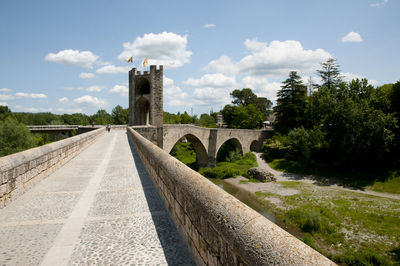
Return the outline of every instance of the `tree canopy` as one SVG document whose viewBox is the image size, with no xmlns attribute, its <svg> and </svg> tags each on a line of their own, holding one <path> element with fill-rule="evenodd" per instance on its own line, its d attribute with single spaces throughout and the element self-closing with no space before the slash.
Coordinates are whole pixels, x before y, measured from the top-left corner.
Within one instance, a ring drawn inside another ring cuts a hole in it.
<svg viewBox="0 0 400 266">
<path fill-rule="evenodd" d="M 264 97 L 258 97 L 250 88 L 245 88 L 241 90 L 236 89 L 230 94 L 233 98 L 232 105 L 226 105 L 221 112 L 223 116 L 225 122 L 229 128 L 244 128 L 248 129 L 261 128 L 263 124 L 263 122 L 267 117 L 273 102 Z"/>
<path fill-rule="evenodd" d="M 303 125 L 306 121 L 306 105 L 307 107 L 306 98 L 307 88 L 302 82 L 301 78 L 296 71 L 291 71 L 288 78 L 284 82 L 277 94 L 278 98 L 277 100 L 277 104 L 274 109 L 276 113 L 277 119 L 276 129 L 281 132 L 287 132 L 291 129 L 299 127 Z"/>
</svg>

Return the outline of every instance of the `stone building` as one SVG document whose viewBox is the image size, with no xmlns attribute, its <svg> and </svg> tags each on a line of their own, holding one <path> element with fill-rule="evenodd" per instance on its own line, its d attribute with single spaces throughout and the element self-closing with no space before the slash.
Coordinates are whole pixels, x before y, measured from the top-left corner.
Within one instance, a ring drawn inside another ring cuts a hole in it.
<svg viewBox="0 0 400 266">
<path fill-rule="evenodd" d="M 150 71 L 143 71 L 143 74 L 135 68 L 129 71 L 129 125 L 152 125 L 160 128 L 163 124 L 163 66 L 159 66 L 158 70 L 155 65 L 150 65 Z"/>
</svg>

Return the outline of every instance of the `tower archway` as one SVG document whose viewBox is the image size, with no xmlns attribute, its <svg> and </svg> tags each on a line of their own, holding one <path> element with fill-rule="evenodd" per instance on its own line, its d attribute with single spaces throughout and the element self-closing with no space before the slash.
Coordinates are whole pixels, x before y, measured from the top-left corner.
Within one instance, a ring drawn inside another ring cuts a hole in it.
<svg viewBox="0 0 400 266">
<path fill-rule="evenodd" d="M 138 125 L 147 125 L 151 122 L 149 121 L 150 115 L 150 106 L 149 102 L 145 97 L 141 97 L 136 101 L 135 106 L 136 119 L 135 124 Z"/>
<path fill-rule="evenodd" d="M 138 95 L 150 94 L 150 84 L 147 78 L 142 77 L 138 79 L 137 84 L 135 91 L 135 94 Z"/>
</svg>

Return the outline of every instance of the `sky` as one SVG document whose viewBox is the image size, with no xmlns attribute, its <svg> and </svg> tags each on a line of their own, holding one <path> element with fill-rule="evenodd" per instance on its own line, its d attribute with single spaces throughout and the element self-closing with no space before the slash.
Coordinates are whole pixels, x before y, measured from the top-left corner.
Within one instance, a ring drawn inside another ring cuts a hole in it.
<svg viewBox="0 0 400 266">
<path fill-rule="evenodd" d="M 201 114 L 219 110 L 232 101 L 229 94 L 233 89 L 250 88 L 259 96 L 275 101 L 277 92 L 290 71 L 297 71 L 306 84 L 311 79 L 314 84 L 319 82 L 316 72 L 328 58 L 336 59 L 345 80 L 366 77 L 373 86 L 400 81 L 400 23 L 398 16 L 400 9 L 400 0 L 306 0 L 302 1 L 286 0 L 218 0 L 210 1 L 168 0 L 137 1 L 131 0 L 0 0 L 0 105 L 6 105 L 14 112 L 50 112 L 58 114 L 80 112 L 90 115 L 103 108 L 109 113 L 117 104 L 128 108 L 128 71 L 134 67 L 146 71 L 141 62 L 147 57 L 150 65 L 164 65 L 164 110 L 173 113 L 186 111 L 190 114 Z M 124 60 L 133 55 L 133 64 Z"/>
</svg>

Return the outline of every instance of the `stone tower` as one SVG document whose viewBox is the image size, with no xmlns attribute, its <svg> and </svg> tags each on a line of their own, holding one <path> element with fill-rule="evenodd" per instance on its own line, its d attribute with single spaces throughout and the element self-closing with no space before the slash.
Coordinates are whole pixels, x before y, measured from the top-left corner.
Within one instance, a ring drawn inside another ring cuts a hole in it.
<svg viewBox="0 0 400 266">
<path fill-rule="evenodd" d="M 129 125 L 152 125 L 160 128 L 163 124 L 163 66 L 161 65 L 158 70 L 155 65 L 150 65 L 150 71 L 144 71 L 143 74 L 135 68 L 129 71 Z"/>
</svg>

